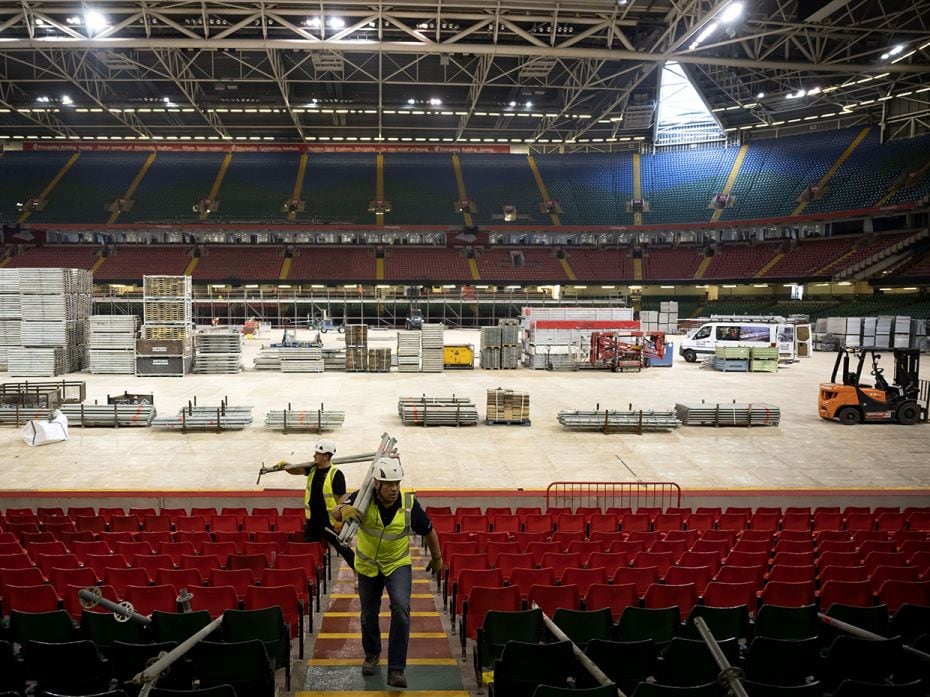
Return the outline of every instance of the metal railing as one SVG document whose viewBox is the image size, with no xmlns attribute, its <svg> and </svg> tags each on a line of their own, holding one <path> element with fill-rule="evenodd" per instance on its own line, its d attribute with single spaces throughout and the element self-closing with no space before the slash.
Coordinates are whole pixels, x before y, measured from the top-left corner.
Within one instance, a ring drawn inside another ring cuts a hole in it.
<svg viewBox="0 0 930 697">
<path fill-rule="evenodd" d="M 679 484 L 672 482 L 579 482 L 561 481 L 551 483 L 546 489 L 546 499 L 547 507 L 568 507 L 573 510 L 579 507 L 599 508 L 605 511 L 609 508 L 621 508 L 656 507 L 660 508 L 677 507 L 681 506 L 681 490 Z"/>
</svg>

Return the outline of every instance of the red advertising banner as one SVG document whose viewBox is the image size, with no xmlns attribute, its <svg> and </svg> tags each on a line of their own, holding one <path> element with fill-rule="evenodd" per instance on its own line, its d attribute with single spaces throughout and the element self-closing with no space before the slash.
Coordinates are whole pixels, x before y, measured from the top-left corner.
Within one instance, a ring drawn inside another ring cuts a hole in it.
<svg viewBox="0 0 930 697">
<path fill-rule="evenodd" d="M 161 141 L 131 142 L 35 141 L 23 142 L 23 151 L 65 151 L 138 152 L 234 152 L 357 153 L 465 153 L 510 154 L 510 145 L 428 144 L 374 143 L 343 144 L 257 143 L 253 144 L 221 142 L 213 143 L 165 142 Z"/>
</svg>

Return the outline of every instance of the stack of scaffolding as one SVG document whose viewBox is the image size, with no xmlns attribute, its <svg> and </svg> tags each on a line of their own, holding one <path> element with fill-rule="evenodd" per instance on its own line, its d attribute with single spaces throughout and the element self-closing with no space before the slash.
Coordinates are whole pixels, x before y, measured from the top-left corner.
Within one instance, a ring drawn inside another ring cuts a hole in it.
<svg viewBox="0 0 930 697">
<path fill-rule="evenodd" d="M 145 275 L 143 279 L 143 319 L 142 338 L 137 343 L 136 373 L 140 376 L 183 376 L 190 372 L 192 357 L 192 289 L 190 276 Z"/>
<path fill-rule="evenodd" d="M 361 324 L 347 325 L 345 327 L 346 361 L 345 366 L 347 372 L 365 372 L 367 369 L 367 325 Z"/>
<path fill-rule="evenodd" d="M 888 349 L 895 348 L 915 348 L 926 352 L 930 346 L 927 333 L 927 321 L 923 319 L 915 319 L 909 316 L 879 316 L 877 317 L 830 317 L 817 319 L 812 345 L 815 350 L 831 351 L 841 348 L 855 348 L 859 347 Z"/>
<path fill-rule="evenodd" d="M 151 425 L 156 413 L 154 405 L 150 404 L 65 404 L 61 405 L 60 410 L 68 419 L 69 427 L 79 426 L 84 427 L 147 427 Z"/>
<path fill-rule="evenodd" d="M 344 371 L 346 368 L 346 353 L 345 349 L 337 348 L 323 348 L 322 352 L 324 365 L 324 370 L 329 371 L 335 370 Z"/>
<path fill-rule="evenodd" d="M 672 411 L 653 411 L 647 410 L 627 411 L 603 410 L 599 409 L 591 411 L 562 411 L 558 413 L 558 422 L 568 430 L 577 431 L 598 431 L 606 433 L 620 433 L 667 432 L 678 428 L 681 424 Z"/>
<path fill-rule="evenodd" d="M 674 406 L 677 417 L 685 426 L 778 426 L 780 422 L 780 407 L 763 403 L 723 403 L 707 404 L 702 402 L 701 404 L 684 404 L 678 403 Z"/>
<path fill-rule="evenodd" d="M 324 363 L 323 359 L 322 348 L 318 347 L 308 348 L 300 348 L 295 347 L 280 349 L 280 371 L 286 373 L 294 373 L 298 372 L 309 373 L 320 373 L 324 372 Z"/>
<path fill-rule="evenodd" d="M 12 347 L 21 345 L 20 337 L 21 317 L 18 274 L 18 269 L 0 269 L 0 370 L 7 370 L 8 354 Z"/>
<path fill-rule="evenodd" d="M 777 372 L 778 368 L 778 347 L 752 347 L 750 353 L 750 371 L 755 372 Z"/>
<path fill-rule="evenodd" d="M 291 432 L 309 431 L 318 433 L 325 430 L 331 430 L 342 426 L 345 419 L 345 411 L 331 411 L 324 410 L 322 404 L 319 410 L 294 410 L 289 404 L 286 410 L 273 410 L 266 413 L 265 420 L 265 426 L 272 429 L 281 430 L 286 433 Z"/>
<path fill-rule="evenodd" d="M 438 324 L 424 323 L 420 331 L 421 347 L 421 372 L 434 373 L 442 372 L 444 364 L 443 343 L 444 325 Z"/>
<path fill-rule="evenodd" d="M 372 348 L 368 349 L 368 372 L 374 372 L 385 373 L 390 372 L 391 364 L 391 353 L 392 351 L 390 347 L 384 348 Z"/>
<path fill-rule="evenodd" d="M 640 323 L 634 319 L 633 310 L 625 307 L 607 308 L 573 307 L 524 307 L 522 318 L 522 324 L 524 332 L 523 347 L 523 363 L 528 367 L 536 369 L 570 369 L 588 361 L 592 331 L 604 331 L 616 333 L 621 341 L 633 343 L 633 331 L 640 330 Z"/>
<path fill-rule="evenodd" d="M 478 424 L 478 414 L 477 409 L 470 398 L 444 397 L 424 397 L 401 397 L 398 402 L 398 412 L 404 425 L 411 426 L 474 426 Z"/>
<path fill-rule="evenodd" d="M 497 424 L 530 425 L 529 410 L 530 402 L 528 393 L 498 388 L 487 390 L 486 422 L 488 425 Z"/>
<path fill-rule="evenodd" d="M 420 368 L 420 332 L 415 330 L 399 330 L 397 333 L 397 362 L 398 372 L 419 372 Z"/>
<path fill-rule="evenodd" d="M 224 399 L 220 406 L 199 406 L 192 404 L 179 410 L 178 414 L 173 416 L 158 416 L 152 421 L 152 426 L 185 432 L 192 430 L 214 430 L 218 431 L 243 429 L 252 424 L 252 406 L 230 406 Z"/>
<path fill-rule="evenodd" d="M 517 369 L 521 352 L 519 336 L 520 332 L 519 320 L 499 320 L 499 325 L 495 327 L 482 327 L 481 332 L 480 365 L 486 369 Z"/>
<path fill-rule="evenodd" d="M 262 347 L 253 360 L 253 366 L 256 370 L 269 371 L 281 371 L 281 355 L 282 349 L 276 347 L 268 348 Z"/>
<path fill-rule="evenodd" d="M 90 320 L 90 336 L 89 367 L 92 374 L 135 374 L 135 340 L 138 322 L 136 315 L 91 315 Z"/>
<path fill-rule="evenodd" d="M 88 331 L 88 321 L 92 307 L 92 276 L 89 271 L 78 269 L 43 268 L 39 269 L 20 269 L 18 275 L 21 315 L 20 336 L 21 348 L 8 352 L 9 373 L 15 376 L 52 376 L 67 372 L 81 371 L 85 366 Z"/>
<path fill-rule="evenodd" d="M 200 374 L 237 374 L 243 369 L 242 358 L 242 351 L 243 335 L 239 332 L 210 332 L 196 335 L 196 353 L 193 372 Z"/>
</svg>

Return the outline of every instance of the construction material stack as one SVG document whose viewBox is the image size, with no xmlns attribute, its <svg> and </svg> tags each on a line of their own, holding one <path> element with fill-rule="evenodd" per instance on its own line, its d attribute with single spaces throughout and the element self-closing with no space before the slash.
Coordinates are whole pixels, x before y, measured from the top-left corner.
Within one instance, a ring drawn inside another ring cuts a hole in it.
<svg viewBox="0 0 930 697">
<path fill-rule="evenodd" d="M 0 370 L 7 370 L 9 352 L 15 347 L 20 346 L 21 315 L 19 289 L 19 269 L 0 269 Z"/>
<path fill-rule="evenodd" d="M 134 315 L 92 315 L 89 320 L 90 333 L 89 367 L 92 374 L 136 374 L 136 357 L 135 352 L 138 318 Z"/>
<path fill-rule="evenodd" d="M 752 347 L 750 350 L 750 372 L 777 372 L 778 368 L 778 347 L 767 348 L 763 347 Z"/>
<path fill-rule="evenodd" d="M 575 307 L 524 307 L 522 315 L 522 327 L 524 331 L 523 348 L 523 363 L 528 367 L 536 369 L 573 369 L 588 362 L 592 332 L 614 332 L 620 341 L 633 343 L 634 332 L 640 330 L 640 322 L 634 319 L 632 309 L 623 307 L 607 308 Z"/>
<path fill-rule="evenodd" d="M 266 413 L 265 420 L 265 427 L 282 431 L 286 434 L 292 432 L 310 432 L 319 433 L 323 431 L 336 429 L 343 425 L 345 418 L 345 412 L 341 411 L 324 410 L 323 405 L 317 410 L 294 410 L 289 403 L 287 410 L 273 410 Z"/>
<path fill-rule="evenodd" d="M 425 373 L 437 373 L 443 371 L 444 357 L 443 339 L 444 325 L 433 323 L 423 323 L 420 332 L 420 359 L 421 363 L 420 370 Z"/>
<path fill-rule="evenodd" d="M 367 367 L 368 350 L 367 343 L 367 325 L 361 324 L 345 325 L 346 361 L 346 372 L 367 372 Z"/>
<path fill-rule="evenodd" d="M 528 393 L 514 391 L 501 388 L 487 389 L 486 424 L 491 425 L 503 424 L 508 425 L 530 425 L 529 410 L 530 402 Z"/>
<path fill-rule="evenodd" d="M 501 341 L 502 327 L 498 326 L 482 327 L 480 331 L 480 367 L 487 370 L 492 370 L 501 369 L 502 365 L 501 358 Z"/>
<path fill-rule="evenodd" d="M 420 397 L 401 397 L 398 402 L 398 412 L 405 426 L 477 426 L 478 422 L 478 413 L 476 407 L 470 398 L 453 397 L 428 397 L 424 395 Z"/>
<path fill-rule="evenodd" d="M 218 432 L 229 430 L 240 430 L 250 426 L 253 420 L 251 413 L 253 406 L 230 406 L 224 397 L 219 406 L 199 406 L 192 402 L 181 409 L 175 416 L 157 416 L 152 422 L 152 426 L 181 431 L 183 433 L 196 430 L 210 430 Z"/>
<path fill-rule="evenodd" d="M 397 333 L 397 362 L 398 372 L 419 372 L 420 368 L 420 331 L 416 330 L 399 330 Z"/>
<path fill-rule="evenodd" d="M 778 406 L 762 403 L 703 403 L 697 404 L 686 404 L 676 403 L 675 408 L 676 416 L 684 426 L 742 426 L 746 427 L 767 426 L 778 426 L 780 422 L 780 410 Z"/>
<path fill-rule="evenodd" d="M 88 318 L 91 312 L 93 283 L 91 272 L 82 269 L 41 268 L 37 269 L 20 269 L 18 273 L 21 315 L 20 335 L 21 347 L 8 354 L 9 373 L 14 376 L 45 377 L 79 371 L 85 367 L 88 336 Z"/>
<path fill-rule="evenodd" d="M 750 348 L 741 346 L 716 346 L 714 355 L 711 362 L 714 370 L 725 372 L 748 372 L 750 360 Z"/>
<path fill-rule="evenodd" d="M 384 347 L 382 348 L 369 348 L 367 360 L 368 362 L 368 372 L 385 373 L 390 372 L 391 364 L 391 347 Z"/>
<path fill-rule="evenodd" d="M 831 351 L 846 348 L 877 348 L 881 349 L 904 348 L 915 348 L 925 352 L 930 346 L 928 341 L 926 320 L 903 315 L 899 316 L 882 315 L 875 317 L 828 317 L 818 319 L 812 339 L 814 350 Z"/>
<path fill-rule="evenodd" d="M 587 431 L 609 433 L 626 433 L 667 432 L 678 428 L 681 424 L 674 412 L 646 410 L 603 410 L 599 408 L 592 411 L 559 411 L 557 418 L 559 423 L 569 431 Z"/>
<path fill-rule="evenodd" d="M 677 301 L 660 301 L 660 310 L 644 310 L 640 312 L 640 320 L 641 328 L 644 333 L 648 333 L 661 332 L 667 334 L 676 334 L 679 320 Z"/>
<path fill-rule="evenodd" d="M 136 375 L 141 376 L 184 376 L 190 372 L 192 360 L 192 291 L 191 278 L 186 276 L 145 275 L 143 279 L 143 319 L 142 338 L 136 342 Z"/>
<path fill-rule="evenodd" d="M 243 369 L 242 354 L 243 335 L 238 332 L 207 332 L 196 335 L 196 353 L 193 372 L 200 374 L 238 374 Z"/>
<path fill-rule="evenodd" d="M 481 367 L 487 369 L 514 369 L 518 368 L 522 351 L 520 344 L 520 321 L 516 319 L 500 319 L 497 327 L 485 327 L 481 329 L 481 338 L 480 361 Z"/>
</svg>

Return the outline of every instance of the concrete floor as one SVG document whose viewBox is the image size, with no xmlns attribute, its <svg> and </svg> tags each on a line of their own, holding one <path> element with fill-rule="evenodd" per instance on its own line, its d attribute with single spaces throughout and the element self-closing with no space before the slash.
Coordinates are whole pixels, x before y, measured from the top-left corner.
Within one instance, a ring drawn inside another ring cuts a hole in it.
<svg viewBox="0 0 930 697">
<path fill-rule="evenodd" d="M 252 405 L 254 424 L 242 432 L 182 434 L 158 429 L 71 429 L 70 441 L 36 448 L 27 447 L 14 426 L 0 430 L 0 491 L 94 490 L 99 491 L 152 491 L 195 490 L 251 492 L 267 488 L 302 490 L 303 478 L 272 474 L 255 487 L 257 469 L 282 459 L 309 461 L 315 435 L 286 435 L 263 428 L 265 411 L 287 407 L 339 409 L 347 412 L 344 427 L 332 433 L 341 455 L 374 450 L 385 430 L 397 438 L 410 486 L 454 495 L 458 489 L 541 489 L 553 481 L 676 481 L 685 489 L 877 489 L 930 487 L 930 426 L 869 425 L 846 427 L 821 420 L 816 413 L 818 383 L 829 379 L 835 355 L 820 352 L 776 373 L 721 373 L 703 369 L 676 356 L 673 368 L 650 368 L 639 373 L 453 370 L 438 374 L 285 374 L 254 371 L 251 361 L 261 345 L 280 339 L 277 332 L 245 342 L 245 372 L 230 376 L 193 375 L 182 378 L 139 378 L 132 376 L 80 374 L 67 378 L 86 381 L 88 399 L 105 402 L 108 394 L 152 391 L 160 414 L 173 414 L 195 396 L 199 404 L 217 404 L 225 396 L 231 405 Z M 671 409 L 677 401 L 703 401 L 767 402 L 781 408 L 782 422 L 778 428 L 682 428 L 669 434 L 617 435 L 566 432 L 555 420 L 558 410 L 613 408 Z M 487 389 L 498 386 L 530 393 L 532 426 L 425 427 L 402 427 L 395 407 L 399 396 L 466 396 L 473 399 L 483 420 Z M 446 331 L 445 342 L 479 344 L 477 331 Z M 372 345 L 395 347 L 392 331 L 371 331 Z M 361 482 L 362 465 L 343 466 L 350 487 Z M 328 345 L 340 343 L 341 336 L 331 332 L 323 337 Z M 930 377 L 930 355 L 922 360 L 923 377 Z"/>
</svg>

